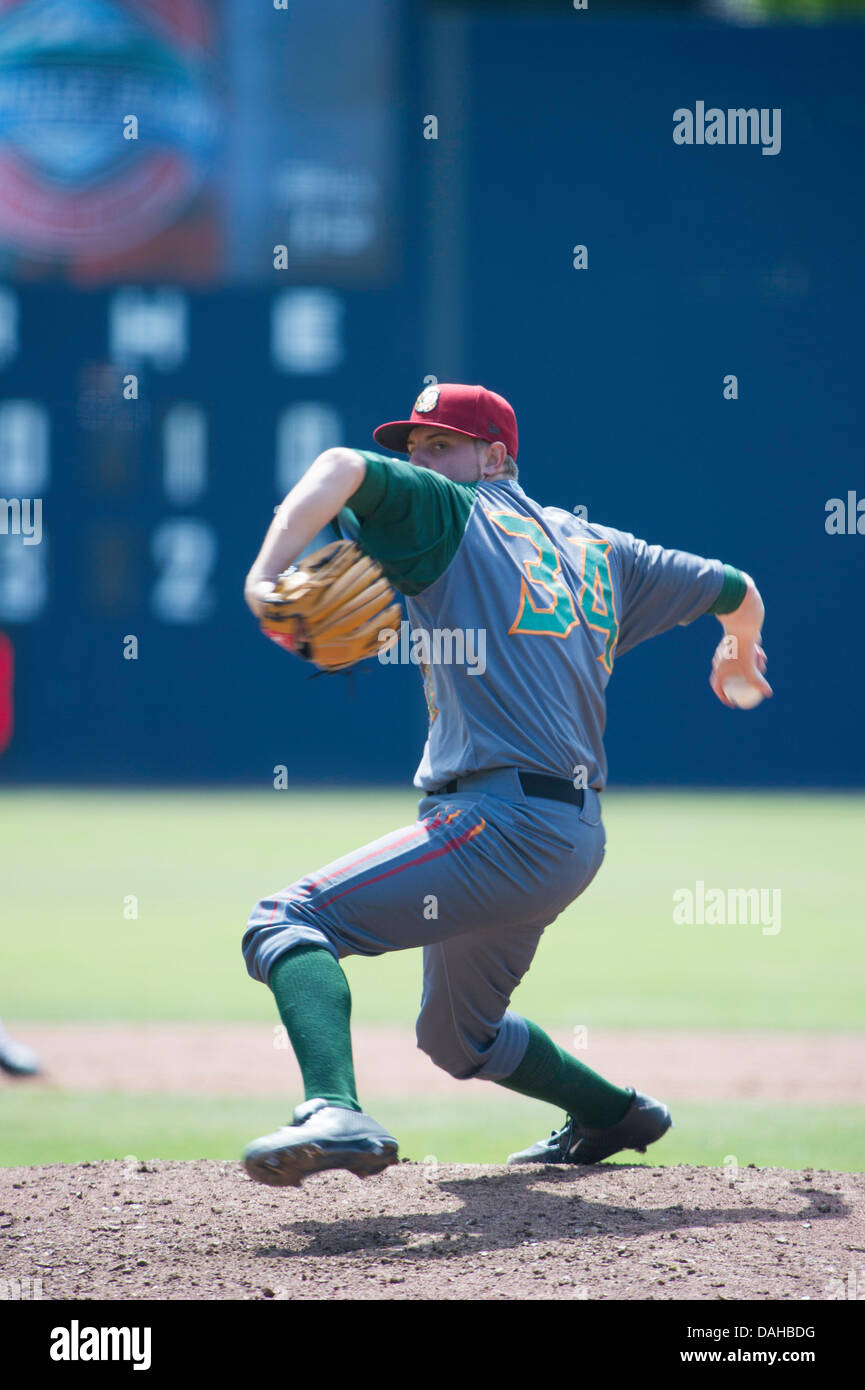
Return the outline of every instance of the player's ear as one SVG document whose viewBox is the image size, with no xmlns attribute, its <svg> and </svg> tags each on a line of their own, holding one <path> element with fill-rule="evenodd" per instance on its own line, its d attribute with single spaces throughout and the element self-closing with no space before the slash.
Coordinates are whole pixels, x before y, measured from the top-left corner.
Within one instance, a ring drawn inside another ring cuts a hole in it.
<svg viewBox="0 0 865 1390">
<path fill-rule="evenodd" d="M 498 473 L 504 464 L 507 454 L 506 445 L 501 441 L 495 441 L 489 445 L 487 457 L 483 465 L 483 472 L 484 476 Z"/>
</svg>

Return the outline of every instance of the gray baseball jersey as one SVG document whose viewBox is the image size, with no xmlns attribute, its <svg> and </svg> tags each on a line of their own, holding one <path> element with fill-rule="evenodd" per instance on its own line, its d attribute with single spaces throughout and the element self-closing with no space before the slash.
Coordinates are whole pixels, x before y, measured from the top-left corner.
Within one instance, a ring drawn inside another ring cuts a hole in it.
<svg viewBox="0 0 865 1390">
<path fill-rule="evenodd" d="M 539 506 L 514 479 L 459 485 L 428 471 L 362 451 L 373 476 L 366 496 L 350 499 L 350 509 L 359 508 L 363 521 L 342 514 L 342 534 L 355 534 L 406 595 L 409 620 L 397 646 L 384 659 L 414 661 L 422 667 L 429 718 L 429 734 L 414 785 L 430 790 L 469 773 L 507 765 L 569 778 L 575 775 L 599 791 L 605 786 L 607 769 L 603 743 L 606 687 L 616 658 L 644 640 L 710 611 L 726 583 L 737 605 L 745 591 L 741 576 L 720 561 L 644 542 L 629 533 L 589 522 L 559 508 Z M 393 553 L 400 534 L 432 543 L 436 523 L 451 527 L 451 544 L 421 576 Z M 389 479 L 384 498 L 376 492 L 377 473 Z M 428 512 L 427 535 L 412 511 Z M 417 593 L 417 582 L 433 573 L 435 577 Z M 386 545 L 378 533 L 387 525 Z"/>
</svg>

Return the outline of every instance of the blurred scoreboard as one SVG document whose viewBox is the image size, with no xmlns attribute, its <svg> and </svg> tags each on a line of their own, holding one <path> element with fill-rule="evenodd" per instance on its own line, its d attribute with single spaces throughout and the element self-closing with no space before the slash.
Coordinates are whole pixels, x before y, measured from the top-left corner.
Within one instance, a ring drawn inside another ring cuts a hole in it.
<svg viewBox="0 0 865 1390">
<path fill-rule="evenodd" d="M 209 583 L 218 561 L 217 517 L 204 518 L 214 503 L 227 525 L 235 524 L 240 490 L 262 503 L 268 487 L 281 499 L 321 450 L 348 437 L 343 401 L 357 399 L 360 371 L 349 349 L 350 337 L 365 338 L 366 297 L 321 287 L 288 289 L 265 297 L 188 299 L 181 291 L 122 289 L 106 296 L 23 297 L 35 347 L 47 334 L 58 335 L 48 353 L 22 354 L 21 364 L 3 375 L 20 390 L 0 401 L 0 487 L 6 499 L 7 526 L 0 555 L 0 621 L 30 623 L 56 607 L 48 573 L 74 537 L 83 584 L 83 612 L 117 613 L 126 602 L 142 603 L 163 622 L 194 623 L 211 615 L 215 599 Z M 79 355 L 76 346 L 83 336 L 108 338 L 107 357 Z M 22 313 L 17 298 L 6 289 L 0 302 L 7 326 L 17 323 Z M 144 595 L 142 523 L 149 519 L 146 549 L 151 571 L 150 591 Z"/>
<path fill-rule="evenodd" d="M 67 0 L 46 11 L 32 0 L 0 4 L 0 687 L 0 775 L 23 780 L 255 777 L 271 759 L 272 732 L 243 728 L 254 681 L 285 681 L 291 663 L 261 639 L 242 601 L 242 582 L 277 504 L 322 449 L 339 442 L 368 444 L 371 430 L 417 382 L 416 345 L 403 337 L 417 310 L 395 193 L 400 181 L 398 65 L 403 43 L 400 0 L 309 0 L 281 9 L 242 2 L 112 3 Z M 317 682 L 297 697 L 313 716 L 346 700 L 346 684 Z"/>
</svg>

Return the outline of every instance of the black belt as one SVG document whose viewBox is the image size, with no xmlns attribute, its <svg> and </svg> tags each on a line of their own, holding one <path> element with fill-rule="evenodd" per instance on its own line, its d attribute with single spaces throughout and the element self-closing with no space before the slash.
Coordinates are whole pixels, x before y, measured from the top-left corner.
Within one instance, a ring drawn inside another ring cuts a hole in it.
<svg viewBox="0 0 865 1390">
<path fill-rule="evenodd" d="M 570 803 L 582 808 L 584 804 L 584 789 L 575 787 L 570 780 L 526 771 L 518 771 L 519 781 L 526 796 L 550 799 Z M 435 796 L 444 794 L 451 795 L 458 792 L 461 779 L 455 779 L 427 794 Z"/>
</svg>

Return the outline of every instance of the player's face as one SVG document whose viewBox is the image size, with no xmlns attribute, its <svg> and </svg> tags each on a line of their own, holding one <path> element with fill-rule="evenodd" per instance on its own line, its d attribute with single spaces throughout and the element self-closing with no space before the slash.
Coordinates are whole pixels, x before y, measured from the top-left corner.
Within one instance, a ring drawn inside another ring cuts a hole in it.
<svg viewBox="0 0 865 1390">
<path fill-rule="evenodd" d="M 479 463 L 483 455 L 476 447 L 473 439 L 454 431 L 434 426 L 415 426 L 408 436 L 407 447 L 411 462 L 417 466 L 427 468 L 443 475 L 456 482 L 476 482 L 479 474 Z"/>
</svg>

